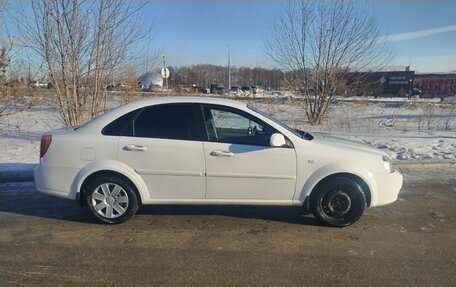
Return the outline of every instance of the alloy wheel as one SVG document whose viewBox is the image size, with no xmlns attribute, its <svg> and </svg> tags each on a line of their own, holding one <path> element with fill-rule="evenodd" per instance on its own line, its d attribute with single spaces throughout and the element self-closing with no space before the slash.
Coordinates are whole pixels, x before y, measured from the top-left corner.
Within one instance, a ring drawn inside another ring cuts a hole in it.
<svg viewBox="0 0 456 287">
<path fill-rule="evenodd" d="M 122 216 L 127 210 L 129 202 L 129 198 L 127 193 L 120 185 L 113 183 L 104 183 L 96 187 L 91 196 L 91 203 L 95 211 L 100 215 L 106 218 L 116 218 Z"/>
</svg>

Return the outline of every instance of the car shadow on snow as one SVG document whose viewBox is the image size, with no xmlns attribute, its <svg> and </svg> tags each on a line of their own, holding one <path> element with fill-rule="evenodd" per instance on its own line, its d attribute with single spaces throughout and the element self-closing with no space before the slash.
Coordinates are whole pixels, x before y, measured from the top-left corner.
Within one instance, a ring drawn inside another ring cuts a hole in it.
<svg viewBox="0 0 456 287">
<path fill-rule="evenodd" d="M 29 181 L 33 181 L 33 171 L 37 164 L 38 163 L 0 163 L 0 183 L 10 182 L 12 181 L 16 182 Z"/>
<path fill-rule="evenodd" d="M 70 221 L 84 223 L 97 223 L 96 219 L 92 218 L 85 208 L 80 207 L 75 201 L 47 195 L 40 193 L 36 190 L 33 182 L 16 182 L 12 183 L 0 183 L 0 212 L 43 218 Z"/>
<path fill-rule="evenodd" d="M 138 213 L 142 215 L 164 215 L 188 217 L 191 216 L 223 216 L 235 218 L 250 219 L 256 219 L 268 221 L 272 221 L 295 224 L 299 224 L 313 226 L 323 226 L 320 222 L 310 215 L 302 215 L 302 208 L 296 207 L 268 206 L 227 205 L 149 205 L 145 206 L 142 206 Z"/>
<path fill-rule="evenodd" d="M 4 212 L 36 217 L 90 224 L 104 224 L 91 216 L 86 208 L 78 205 L 75 201 L 47 195 L 40 193 L 36 190 L 33 182 L 24 182 L 20 183 L 0 183 L 0 212 Z M 159 215 L 183 217 L 200 216 L 224 216 L 234 218 L 251 219 L 255 219 L 313 226 L 322 226 L 322 224 L 310 215 L 306 216 L 302 215 L 301 208 L 297 207 L 263 206 L 218 205 L 145 205 L 140 208 L 137 215 L 146 215 L 150 216 Z M 134 216 L 133 218 L 129 220 L 135 220 Z"/>
</svg>

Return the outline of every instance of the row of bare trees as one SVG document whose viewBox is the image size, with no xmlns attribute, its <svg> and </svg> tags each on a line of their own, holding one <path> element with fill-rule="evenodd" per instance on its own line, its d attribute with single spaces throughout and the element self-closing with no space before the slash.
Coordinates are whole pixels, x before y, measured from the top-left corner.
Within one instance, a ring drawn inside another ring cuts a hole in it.
<svg viewBox="0 0 456 287">
<path fill-rule="evenodd" d="M 227 66 L 204 64 L 200 64 L 198 65 L 184 66 L 171 68 L 171 84 L 177 85 L 186 84 L 208 87 L 212 84 L 224 84 L 228 87 L 228 71 Z M 230 70 L 231 80 L 231 86 L 258 85 L 270 89 L 279 89 L 284 84 L 284 73 L 279 69 L 274 68 L 272 69 L 257 67 L 253 68 L 245 67 L 239 67 L 231 66 Z"/>
<path fill-rule="evenodd" d="M 275 69 L 232 67 L 230 76 L 232 85 L 258 85 L 273 89 L 285 87 L 301 91 L 304 99 L 302 103 L 310 124 L 320 124 L 328 111 L 334 95 L 349 91 L 351 83 L 358 88 L 363 79 L 353 79 L 353 75 L 366 75 L 356 72 L 379 68 L 388 63 L 391 53 L 387 43 L 379 41 L 379 26 L 367 7 L 356 1 L 348 0 L 318 1 L 314 0 L 289 0 L 283 4 L 282 12 L 272 27 L 271 37 L 266 44 L 267 55 L 283 70 Z M 55 90 L 63 122 L 69 126 L 76 126 L 95 116 L 106 108 L 107 100 L 106 85 L 119 75 L 119 70 L 130 58 L 133 50 L 138 50 L 138 41 L 151 34 L 141 24 L 141 12 L 146 2 L 131 0 L 49 0 L 45 1 L 33 0 L 26 3 L 28 10 L 17 23 L 25 45 L 33 50 L 42 62 Z M 174 68 L 172 84 L 194 84 L 206 87 L 213 83 L 227 83 L 227 67 L 210 65 L 195 65 Z"/>
</svg>

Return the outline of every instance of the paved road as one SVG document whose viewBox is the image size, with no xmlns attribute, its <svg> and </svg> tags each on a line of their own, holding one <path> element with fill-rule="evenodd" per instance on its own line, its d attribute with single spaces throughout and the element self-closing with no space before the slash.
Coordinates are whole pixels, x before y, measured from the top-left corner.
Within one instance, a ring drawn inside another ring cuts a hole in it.
<svg viewBox="0 0 456 287">
<path fill-rule="evenodd" d="M 86 210 L 67 200 L 50 197 L 35 192 L 33 183 L 0 184 L 0 286 L 146 286 L 167 285 L 218 286 L 223 285 L 246 286 L 314 286 L 318 285 L 365 286 L 456 286 L 456 174 L 444 170 L 433 173 L 406 172 L 406 183 L 398 201 L 392 205 L 369 209 L 357 224 L 346 228 L 331 228 L 320 226 L 311 216 L 301 217 L 298 209 L 262 207 L 223 207 L 173 206 L 147 207 L 125 224 L 114 226 L 100 225 L 90 217 Z"/>
</svg>

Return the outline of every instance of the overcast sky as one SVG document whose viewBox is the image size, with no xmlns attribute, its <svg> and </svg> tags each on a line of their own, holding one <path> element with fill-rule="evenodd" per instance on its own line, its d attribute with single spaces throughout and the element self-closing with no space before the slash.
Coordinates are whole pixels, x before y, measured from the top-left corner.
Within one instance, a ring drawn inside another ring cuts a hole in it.
<svg viewBox="0 0 456 287">
<path fill-rule="evenodd" d="M 146 13 L 148 21 L 153 21 L 155 30 L 152 46 L 160 49 L 168 56 L 169 64 L 178 66 L 198 63 L 227 64 L 227 44 L 230 48 L 232 65 L 271 66 L 264 52 L 264 42 L 268 38 L 273 19 L 278 16 L 281 6 L 279 1 L 159 1 L 148 4 Z M 398 68 L 411 64 L 411 69 L 423 72 L 445 72 L 456 70 L 456 0 L 440 1 L 390 1 L 368 1 L 376 15 L 385 38 L 390 41 L 395 53 L 395 57 L 391 65 Z"/>
</svg>

